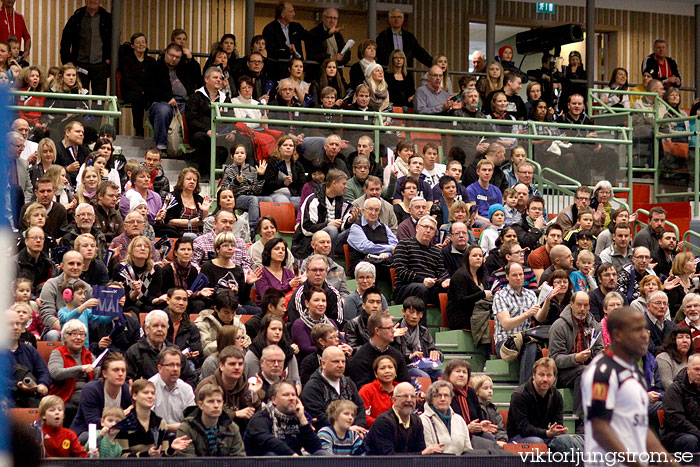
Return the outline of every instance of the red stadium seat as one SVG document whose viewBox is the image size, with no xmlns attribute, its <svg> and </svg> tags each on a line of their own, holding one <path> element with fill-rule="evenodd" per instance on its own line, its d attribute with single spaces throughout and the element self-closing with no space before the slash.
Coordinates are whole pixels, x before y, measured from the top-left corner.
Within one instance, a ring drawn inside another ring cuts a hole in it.
<svg viewBox="0 0 700 467">
<path fill-rule="evenodd" d="M 503 449 L 514 454 L 523 453 L 536 454 L 540 452 L 548 452 L 548 448 L 546 444 L 542 443 L 531 443 L 527 444 L 504 444 Z"/>
<path fill-rule="evenodd" d="M 61 342 L 51 341 L 37 341 L 37 349 L 39 353 L 42 357 L 46 363 L 48 363 L 51 352 L 59 347 L 63 344 Z"/>
<path fill-rule="evenodd" d="M 448 294 L 446 293 L 440 293 L 439 295 L 439 299 L 442 321 L 442 327 L 446 327 L 445 328 L 449 327 L 448 325 L 447 314 Z"/>
<path fill-rule="evenodd" d="M 9 411 L 9 415 L 12 420 L 21 425 L 28 426 L 39 419 L 39 412 L 38 408 L 11 408 Z"/>
<path fill-rule="evenodd" d="M 283 233 L 294 233 L 295 230 L 296 214 L 293 204 L 289 203 L 263 202 L 260 202 L 260 216 L 270 216 L 274 218 L 278 227 L 278 232 Z"/>
</svg>

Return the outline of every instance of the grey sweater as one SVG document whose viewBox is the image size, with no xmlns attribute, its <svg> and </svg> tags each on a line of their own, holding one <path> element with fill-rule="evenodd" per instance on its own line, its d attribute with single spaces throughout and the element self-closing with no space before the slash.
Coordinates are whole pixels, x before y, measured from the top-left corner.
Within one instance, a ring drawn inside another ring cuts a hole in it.
<svg viewBox="0 0 700 467">
<path fill-rule="evenodd" d="M 62 295 L 64 279 L 64 273 L 46 281 L 42 288 L 40 296 L 41 303 L 40 308 L 42 323 L 46 329 L 51 330 L 55 322 L 58 322 L 58 310 L 66 305 Z M 90 298 L 92 294 L 92 289 L 90 285 L 86 286 L 86 299 Z"/>
<path fill-rule="evenodd" d="M 48 364 L 49 373 L 50 373 L 52 381 L 62 381 L 68 379 L 75 378 L 77 379 L 71 399 L 71 402 L 79 403 L 80 399 L 80 393 L 83 387 L 87 384 L 88 380 L 87 375 L 82 370 L 82 365 L 77 365 L 72 367 L 66 368 L 64 366 L 63 358 L 58 349 L 56 349 L 51 352 Z M 81 351 L 76 352 L 71 352 L 71 354 L 77 363 L 81 361 Z"/>
</svg>

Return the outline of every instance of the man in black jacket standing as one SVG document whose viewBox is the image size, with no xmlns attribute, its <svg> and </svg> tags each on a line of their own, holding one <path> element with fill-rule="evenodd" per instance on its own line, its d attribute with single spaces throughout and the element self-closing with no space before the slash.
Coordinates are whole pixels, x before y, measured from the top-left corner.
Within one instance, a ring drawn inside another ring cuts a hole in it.
<svg viewBox="0 0 700 467">
<path fill-rule="evenodd" d="M 162 150 L 167 150 L 167 141 L 168 129 L 177 108 L 181 113 L 185 113 L 185 105 L 189 96 L 193 93 L 196 83 L 190 79 L 190 75 L 184 69 L 179 66 L 183 55 L 183 49 L 178 45 L 173 43 L 167 46 L 164 54 L 153 64 L 148 67 L 146 74 L 149 78 L 146 82 L 144 94 L 149 106 L 148 113 L 149 118 L 154 128 L 156 146 Z"/>
<path fill-rule="evenodd" d="M 433 58 L 419 43 L 415 36 L 403 28 L 404 19 L 404 15 L 402 11 L 398 9 L 393 9 L 389 11 L 389 21 L 390 27 L 378 34 L 376 39 L 377 47 L 377 62 L 382 65 L 389 66 L 389 57 L 392 51 L 397 49 L 403 51 L 406 56 L 406 67 L 413 67 L 413 59 L 415 58 L 427 67 L 432 67 Z"/>
<path fill-rule="evenodd" d="M 292 4 L 288 2 L 280 2 L 275 9 L 275 19 L 266 25 L 262 33 L 266 42 L 267 58 L 272 61 L 270 68 L 268 72 L 270 79 L 278 81 L 282 78 L 287 76 L 288 62 L 295 57 L 303 59 L 303 52 L 301 42 L 307 39 L 308 33 L 300 23 L 293 21 L 295 14 L 294 8 Z"/>
<path fill-rule="evenodd" d="M 329 58 L 336 61 L 338 66 L 345 65 L 350 61 L 351 53 L 340 54 L 346 43 L 341 33 L 345 26 L 338 26 L 339 14 L 338 10 L 334 8 L 325 8 L 322 14 L 322 22 L 317 25 L 308 32 L 308 39 L 305 43 L 307 59 L 319 63 L 307 65 L 305 80 L 309 82 L 317 81 L 320 77 L 320 65 L 324 60 Z"/>
<path fill-rule="evenodd" d="M 112 29 L 112 15 L 100 6 L 101 0 L 85 0 L 85 6 L 75 11 L 66 24 L 62 33 L 60 47 L 60 56 L 62 64 L 72 63 L 77 66 L 79 77 L 83 86 L 89 90 L 92 83 L 91 95 L 107 95 L 107 79 L 110 73 Z"/>
</svg>

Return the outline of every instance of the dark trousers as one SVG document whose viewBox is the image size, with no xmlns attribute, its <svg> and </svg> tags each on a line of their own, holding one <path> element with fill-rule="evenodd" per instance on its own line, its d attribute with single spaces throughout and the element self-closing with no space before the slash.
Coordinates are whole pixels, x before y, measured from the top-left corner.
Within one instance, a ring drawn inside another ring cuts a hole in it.
<svg viewBox="0 0 700 467">
<path fill-rule="evenodd" d="M 137 136 L 144 136 L 144 116 L 146 105 L 146 101 L 143 92 L 133 91 L 128 91 L 123 94 L 124 101 L 132 105 L 133 126 Z"/>
<path fill-rule="evenodd" d="M 415 296 L 421 299 L 426 304 L 439 304 L 439 293 L 446 291 L 441 286 L 437 284 L 430 288 L 426 287 L 421 281 L 399 286 L 394 289 L 393 299 L 396 304 L 403 304 L 405 299 L 411 296 Z M 427 321 L 425 312 L 420 323 L 422 325 L 426 325 Z"/>
<path fill-rule="evenodd" d="M 106 63 L 92 64 L 80 63 L 76 66 L 80 69 L 84 70 L 88 73 L 79 72 L 79 76 L 83 87 L 89 90 L 90 94 L 95 95 L 107 95 L 107 80 L 110 74 L 110 65 Z"/>
<path fill-rule="evenodd" d="M 670 442 L 669 450 L 675 452 L 683 452 L 681 453 L 689 452 L 694 453 L 700 451 L 700 442 L 696 436 L 692 434 L 685 433 L 678 435 L 675 439 Z"/>
<path fill-rule="evenodd" d="M 580 377 L 587 366 L 581 365 L 575 367 L 563 369 L 558 371 L 557 382 L 557 388 L 569 388 L 573 390 L 573 408 L 575 416 L 576 414 L 581 420 L 583 416 L 581 391 L 580 386 Z"/>
</svg>

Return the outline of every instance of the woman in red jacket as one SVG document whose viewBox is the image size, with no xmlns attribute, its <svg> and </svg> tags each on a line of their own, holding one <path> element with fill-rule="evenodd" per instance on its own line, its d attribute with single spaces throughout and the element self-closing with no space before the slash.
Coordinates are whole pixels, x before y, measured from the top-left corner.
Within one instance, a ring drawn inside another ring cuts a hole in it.
<svg viewBox="0 0 700 467">
<path fill-rule="evenodd" d="M 71 319 L 63 327 L 62 333 L 63 345 L 51 352 L 48 364 L 52 382 L 48 394 L 59 396 L 65 404 L 65 408 L 68 424 L 72 422 L 78 408 L 82 388 L 94 378 L 93 355 L 84 345 L 87 332 L 85 325 L 77 319 Z"/>
<path fill-rule="evenodd" d="M 373 382 L 365 384 L 359 391 L 359 395 L 363 400 L 367 413 L 367 428 L 371 427 L 376 417 L 391 408 L 393 403 L 392 398 L 394 387 L 399 383 L 395 382 L 397 370 L 396 371 L 397 363 L 393 357 L 389 356 L 380 356 L 375 359 L 373 363 L 373 371 L 376 378 Z"/>
</svg>

